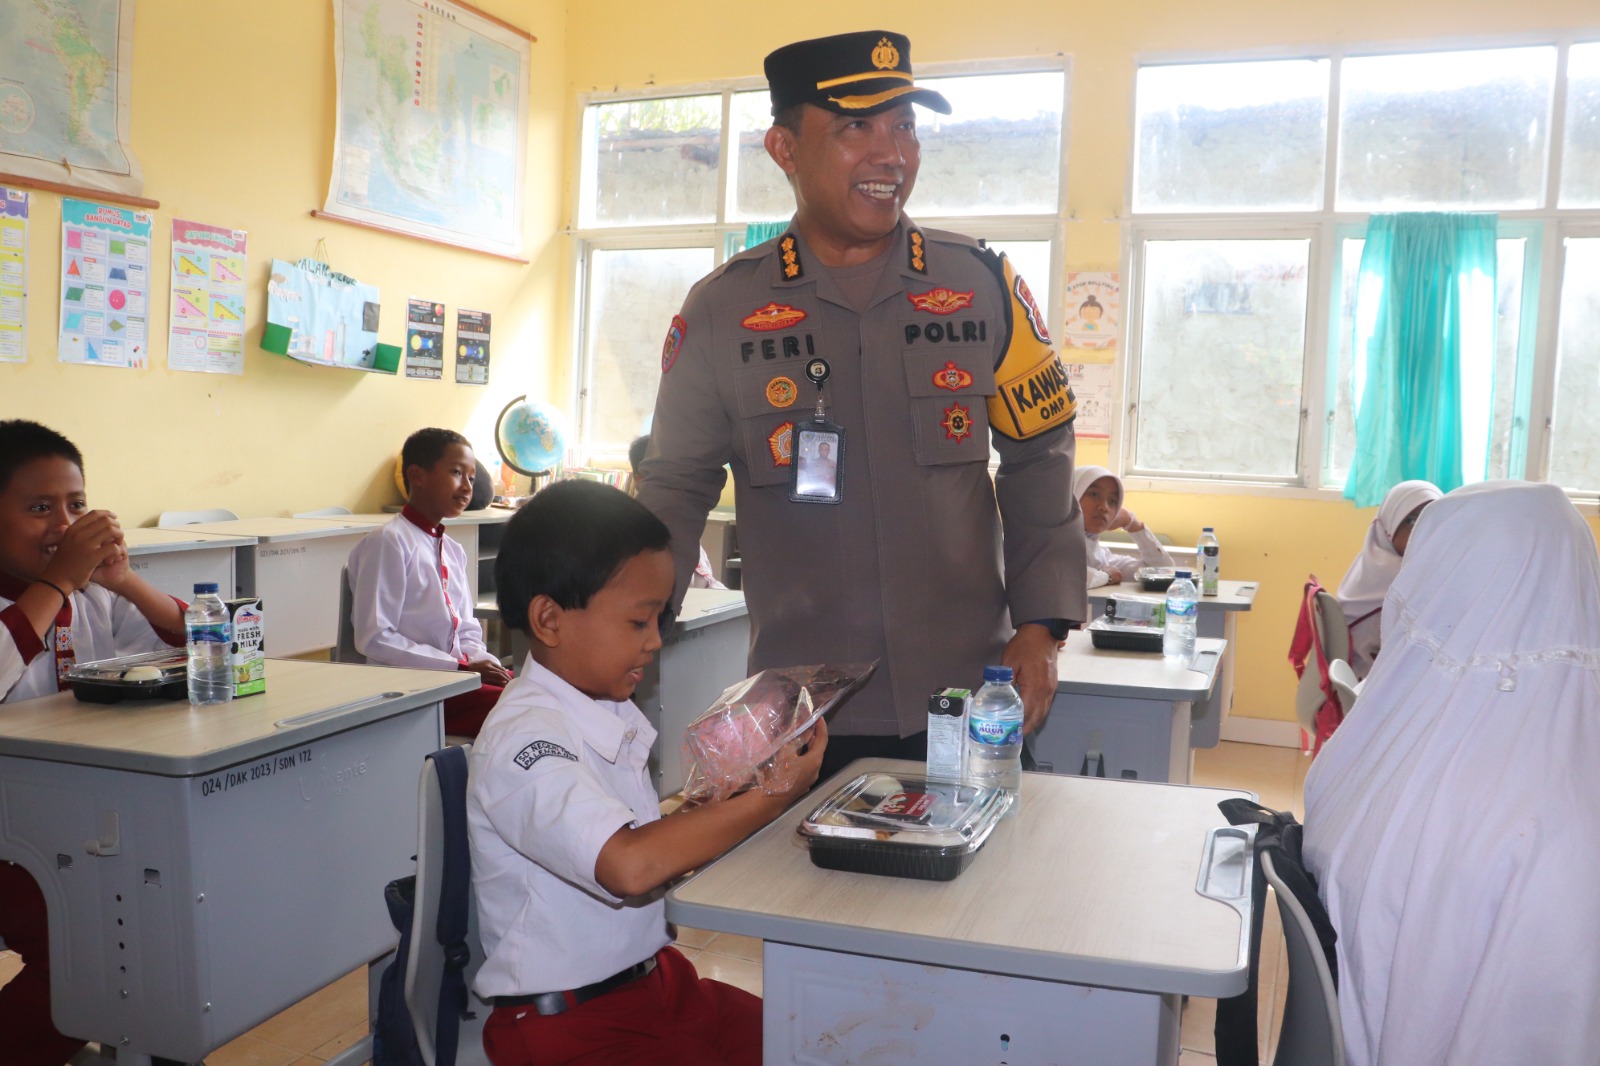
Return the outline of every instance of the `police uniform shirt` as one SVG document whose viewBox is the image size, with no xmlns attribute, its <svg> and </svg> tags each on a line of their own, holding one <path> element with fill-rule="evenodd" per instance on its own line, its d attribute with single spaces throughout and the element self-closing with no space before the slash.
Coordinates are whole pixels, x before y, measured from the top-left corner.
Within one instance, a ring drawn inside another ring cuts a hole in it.
<svg viewBox="0 0 1600 1066">
<path fill-rule="evenodd" d="M 797 229 L 733 258 L 696 285 L 668 333 L 649 449 L 640 467 L 639 499 L 671 529 L 680 590 L 685 587 L 707 513 L 720 497 L 728 463 L 734 476 L 742 572 L 752 630 L 749 668 L 882 659 L 875 677 L 829 720 L 838 735 L 910 735 L 925 728 L 926 694 L 946 685 L 977 686 L 984 665 L 997 662 L 1015 625 L 1042 619 L 1087 620 L 1086 563 L 1080 511 L 1071 493 L 1074 402 L 1025 285 L 970 237 L 917 228 L 903 218 L 870 291 L 848 291 L 840 275 L 817 261 Z M 813 413 L 817 390 L 804 374 L 808 360 L 827 359 L 826 412 L 846 433 L 837 466 L 842 503 L 819 506 L 788 499 L 796 433 Z M 996 374 L 1025 341 L 1033 346 L 1033 372 Z M 991 410 L 1003 420 L 992 440 L 1001 462 L 998 477 L 989 476 Z"/>
<path fill-rule="evenodd" d="M 374 664 L 417 669 L 453 670 L 465 663 L 492 658 L 483 641 L 481 627 L 474 616 L 464 548 L 443 533 L 443 526 L 428 530 L 416 522 L 405 512 L 363 538 L 352 551 L 348 563 L 352 600 L 351 620 L 356 649 Z M 448 579 L 440 581 L 441 557 Z"/>
<path fill-rule="evenodd" d="M 626 901 L 613 896 L 595 880 L 595 865 L 602 847 L 617 830 L 659 819 L 659 804 L 646 764 L 656 733 L 633 702 L 594 701 L 531 659 L 523 674 L 510 683 L 476 739 L 471 755 L 467 811 L 475 890 L 485 959 L 473 988 L 484 997 L 534 994 L 578 988 L 601 980 L 650 957 L 670 942 L 661 893 Z"/>
<path fill-rule="evenodd" d="M 93 584 L 71 595 L 71 637 L 74 660 L 79 663 L 185 646 L 183 633 L 158 633 L 134 604 L 100 586 Z M 0 612 L 0 703 L 8 703 L 57 693 L 56 657 L 51 644 L 54 630 L 48 630 L 42 640 L 14 601 L 29 584 L 0 574 Z"/>
</svg>

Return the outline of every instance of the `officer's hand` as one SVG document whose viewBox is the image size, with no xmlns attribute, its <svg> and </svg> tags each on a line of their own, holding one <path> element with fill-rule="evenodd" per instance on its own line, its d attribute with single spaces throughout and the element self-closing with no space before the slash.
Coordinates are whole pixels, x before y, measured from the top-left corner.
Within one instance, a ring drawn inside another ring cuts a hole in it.
<svg viewBox="0 0 1600 1066">
<path fill-rule="evenodd" d="M 1049 714 L 1057 685 L 1057 656 L 1059 645 L 1046 627 L 1033 623 L 1020 625 L 1003 652 L 1001 663 L 1013 669 L 1015 684 L 1024 704 L 1024 733 L 1031 734 L 1042 728 Z"/>
</svg>

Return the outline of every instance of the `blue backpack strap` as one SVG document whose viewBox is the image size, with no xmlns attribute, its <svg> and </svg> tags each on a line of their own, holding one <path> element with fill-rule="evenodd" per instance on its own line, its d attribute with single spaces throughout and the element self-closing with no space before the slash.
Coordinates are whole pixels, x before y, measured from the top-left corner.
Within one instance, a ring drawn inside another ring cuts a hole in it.
<svg viewBox="0 0 1600 1066">
<path fill-rule="evenodd" d="M 437 940 L 445 949 L 445 972 L 441 982 L 436 1031 L 436 1066 L 454 1066 L 460 1023 L 469 1006 L 465 975 L 471 952 L 466 944 L 471 867 L 466 818 L 466 792 L 468 776 L 467 752 L 461 747 L 447 747 L 428 756 L 434 762 L 440 793 L 443 822 L 444 867 L 436 929 Z"/>
</svg>

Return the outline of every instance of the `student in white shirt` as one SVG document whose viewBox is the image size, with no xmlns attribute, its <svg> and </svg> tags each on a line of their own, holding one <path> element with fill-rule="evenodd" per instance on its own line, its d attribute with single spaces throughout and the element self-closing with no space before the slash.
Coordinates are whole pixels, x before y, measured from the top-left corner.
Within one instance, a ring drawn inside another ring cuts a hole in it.
<svg viewBox="0 0 1600 1066">
<path fill-rule="evenodd" d="M 347 572 L 352 594 L 352 625 L 356 649 L 373 664 L 416 669 L 461 670 L 479 674 L 483 682 L 479 689 L 447 699 L 444 704 L 445 732 L 452 735 L 474 736 L 511 675 L 485 646 L 468 585 L 465 550 L 445 533 L 442 520 L 460 515 L 471 501 L 477 464 L 467 439 L 449 429 L 427 428 L 410 435 L 402 448 L 402 464 L 409 500 L 400 515 L 362 539 L 351 552 Z"/>
<path fill-rule="evenodd" d="M 1134 514 L 1123 506 L 1124 492 L 1121 480 L 1102 466 L 1079 467 L 1074 476 L 1074 493 L 1079 499 L 1083 515 L 1088 553 L 1088 587 L 1093 588 L 1133 579 L 1135 572 L 1141 567 L 1173 567 L 1174 561 L 1153 533 Z M 1133 537 L 1138 557 L 1116 554 L 1099 542 L 1098 534 L 1117 529 L 1125 530 Z"/>
<path fill-rule="evenodd" d="M 474 883 L 486 960 L 475 979 L 474 990 L 496 1004 L 482 1037 L 493 1066 L 527 1066 L 582 1060 L 684 1066 L 761 1063 L 761 1003 L 747 992 L 697 976 L 692 964 L 674 948 L 662 901 L 662 888 L 774 819 L 817 778 L 827 730 L 819 721 L 808 750 L 792 752 L 763 784 L 740 795 L 661 818 L 646 760 L 657 733 L 629 698 L 661 643 L 660 624 L 673 593 L 674 571 L 667 528 L 635 499 L 600 483 L 569 480 L 542 490 L 508 522 L 495 567 L 501 617 L 529 636 L 530 664 L 509 686 L 481 730 L 471 756 L 467 811 Z"/>
<path fill-rule="evenodd" d="M 127 548 L 115 513 L 88 509 L 81 453 L 66 437 L 40 424 L 24 420 L 0 421 L 0 705 L 51 694 L 67 687 L 63 675 L 72 664 L 184 645 L 183 603 L 156 590 L 129 568 Z M 84 1044 L 56 1032 L 51 1021 L 46 903 L 33 877 L 21 866 L 0 861 L 0 938 L 25 961 L 21 974 L 0 989 L 0 1058 L 9 1066 L 60 1066 Z"/>
<path fill-rule="evenodd" d="M 1493 1066 L 1600 1062 L 1600 642 L 1600 559 L 1588 524 L 1556 485 L 1492 481 L 1453 491 L 1425 510 L 1382 608 L 1383 650 L 1351 712 L 1312 764 L 1306 781 L 1304 853 L 1337 933 L 1338 999 L 1349 1066 Z"/>
<path fill-rule="evenodd" d="M 1345 574 L 1336 595 L 1350 630 L 1351 665 L 1358 678 L 1365 678 L 1371 670 L 1381 646 L 1381 611 L 1386 593 L 1400 571 L 1412 529 L 1425 508 L 1443 495 L 1438 488 L 1427 481 L 1413 480 L 1399 483 L 1388 491 L 1369 527 L 1362 550 Z"/>
</svg>

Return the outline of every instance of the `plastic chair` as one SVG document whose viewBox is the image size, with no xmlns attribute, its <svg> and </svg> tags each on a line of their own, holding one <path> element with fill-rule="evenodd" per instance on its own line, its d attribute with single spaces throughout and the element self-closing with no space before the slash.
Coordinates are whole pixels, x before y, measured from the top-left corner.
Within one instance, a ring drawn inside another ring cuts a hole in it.
<svg viewBox="0 0 1600 1066">
<path fill-rule="evenodd" d="M 368 659 L 356 649 L 352 618 L 353 596 L 347 567 L 341 568 L 336 646 L 333 650 L 333 660 L 342 663 L 365 664 Z"/>
<path fill-rule="evenodd" d="M 350 508 L 339 506 L 332 506 L 295 514 L 291 517 L 300 518 L 312 518 L 335 517 L 349 515 L 353 513 Z"/>
<path fill-rule="evenodd" d="M 162 511 L 158 518 L 158 528 L 175 528 L 194 524 L 237 520 L 238 516 L 230 510 L 219 508 L 187 511 Z"/>
<path fill-rule="evenodd" d="M 1346 1062 L 1336 984 L 1307 909 L 1309 905 L 1322 909 L 1320 900 L 1303 901 L 1281 876 L 1273 851 L 1262 849 L 1256 854 L 1266 878 L 1275 891 L 1284 933 L 1289 966 L 1289 983 L 1273 1066 L 1343 1066 Z"/>
<path fill-rule="evenodd" d="M 1338 660 L 1348 664 L 1350 653 L 1349 630 L 1341 606 L 1333 595 L 1318 587 L 1311 598 L 1309 613 L 1314 646 L 1306 655 L 1295 693 L 1296 716 L 1303 730 L 1312 738 L 1318 735 L 1318 714 L 1331 699 L 1338 698 L 1340 717 L 1347 712 L 1350 704 L 1333 692 L 1330 668 L 1323 666 Z M 1305 618 L 1302 614 L 1302 633 Z"/>
<path fill-rule="evenodd" d="M 419 825 L 415 898 L 406 977 L 405 997 L 425 1066 L 435 1066 L 437 1058 L 436 1026 L 440 987 L 445 968 L 445 950 L 436 937 L 444 864 L 444 826 L 438 774 L 433 759 L 425 759 L 419 782 Z M 456 1049 L 456 1066 L 489 1066 L 482 1048 L 481 1030 L 492 1008 L 469 990 L 474 977 L 484 961 L 475 900 L 469 885 L 467 938 L 469 957 L 464 973 L 468 988 L 468 1015 L 461 1020 Z M 470 755 L 470 743 L 450 750 L 460 752 L 463 760 Z"/>
<path fill-rule="evenodd" d="M 1353 668 L 1348 662 L 1342 659 L 1333 659 L 1328 665 L 1329 680 L 1338 696 L 1344 713 L 1347 717 L 1352 709 L 1359 693 L 1361 682 L 1355 675 Z"/>
</svg>

